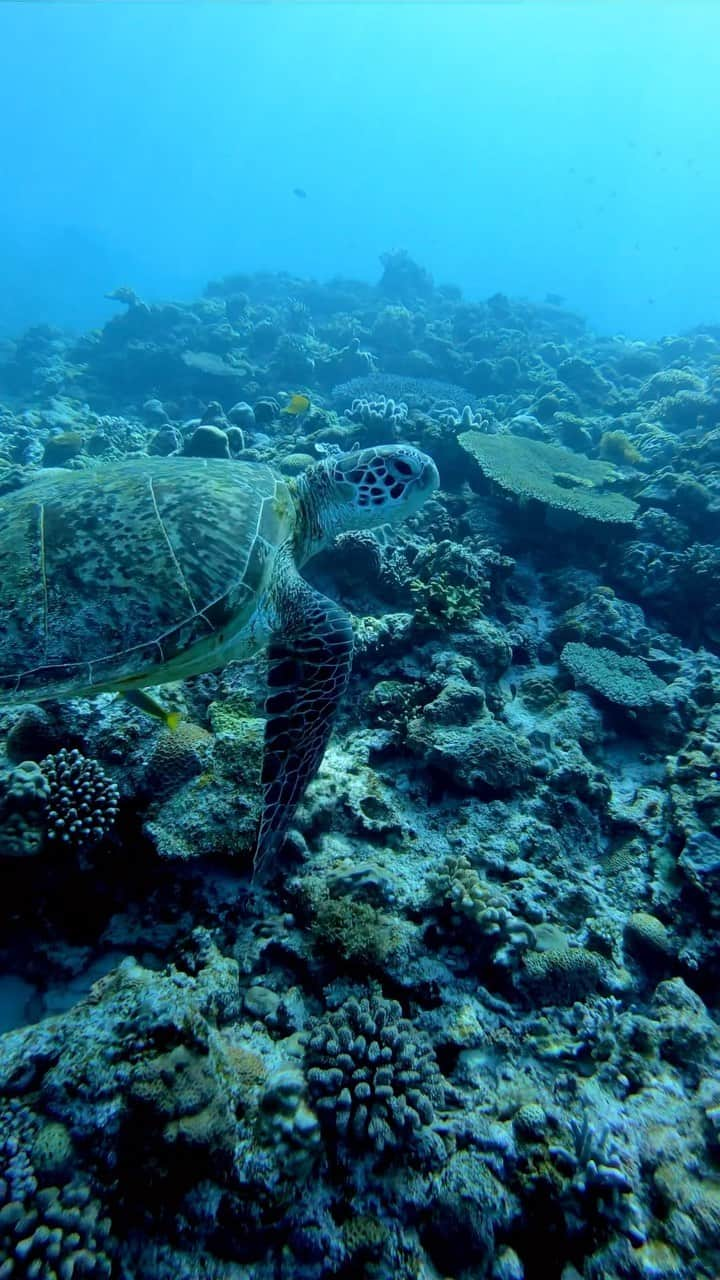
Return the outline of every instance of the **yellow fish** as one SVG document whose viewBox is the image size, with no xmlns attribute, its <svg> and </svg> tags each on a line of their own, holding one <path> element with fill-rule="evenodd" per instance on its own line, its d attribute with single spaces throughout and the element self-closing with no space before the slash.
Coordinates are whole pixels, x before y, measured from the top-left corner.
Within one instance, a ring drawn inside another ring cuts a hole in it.
<svg viewBox="0 0 720 1280">
<path fill-rule="evenodd" d="M 304 414 L 309 410 L 311 402 L 309 397 L 303 394 L 293 394 L 287 406 L 282 409 L 282 414 L 289 414 L 294 416 Z"/>
<path fill-rule="evenodd" d="M 181 713 L 177 711 L 170 711 L 150 695 L 141 689 L 134 689 L 123 692 L 122 696 L 132 705 L 155 718 L 160 720 L 171 730 L 176 729 L 180 723 L 182 718 Z"/>
</svg>

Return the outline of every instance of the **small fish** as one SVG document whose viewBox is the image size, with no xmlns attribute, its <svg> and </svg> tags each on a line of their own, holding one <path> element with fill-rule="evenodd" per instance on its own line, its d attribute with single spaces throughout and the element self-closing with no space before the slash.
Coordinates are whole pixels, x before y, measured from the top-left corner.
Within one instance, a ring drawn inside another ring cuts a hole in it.
<svg viewBox="0 0 720 1280">
<path fill-rule="evenodd" d="M 295 416 L 304 414 L 309 410 L 311 402 L 309 397 L 303 394 L 293 394 L 290 399 L 289 403 L 280 411 L 284 414 L 287 414 Z"/>
<path fill-rule="evenodd" d="M 179 711 L 170 711 L 150 695 L 141 689 L 133 689 L 124 692 L 122 696 L 132 705 L 153 717 L 162 721 L 168 729 L 175 730 L 181 722 L 182 717 Z"/>
<path fill-rule="evenodd" d="M 293 195 L 300 199 L 307 199 L 307 192 L 303 188 L 297 187 L 293 189 Z"/>
</svg>

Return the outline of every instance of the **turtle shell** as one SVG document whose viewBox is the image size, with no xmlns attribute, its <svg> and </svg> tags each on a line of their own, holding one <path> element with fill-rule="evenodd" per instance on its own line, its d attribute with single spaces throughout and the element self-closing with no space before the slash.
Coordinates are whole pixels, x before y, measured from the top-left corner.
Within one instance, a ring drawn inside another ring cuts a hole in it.
<svg viewBox="0 0 720 1280">
<path fill-rule="evenodd" d="M 253 613 L 268 584 L 276 549 L 294 533 L 295 506 L 285 482 L 265 465 L 203 459 L 141 458 L 85 470 L 40 472 L 31 482 L 0 499 L 0 697 L 7 702 L 84 695 L 177 679 L 209 670 L 262 643 L 261 635 L 254 641 Z"/>
</svg>

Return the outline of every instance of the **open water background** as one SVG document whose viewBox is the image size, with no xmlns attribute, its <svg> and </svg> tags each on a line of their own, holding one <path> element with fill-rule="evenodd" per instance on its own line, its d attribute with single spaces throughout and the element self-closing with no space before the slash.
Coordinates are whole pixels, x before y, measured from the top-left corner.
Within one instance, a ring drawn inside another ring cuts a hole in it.
<svg viewBox="0 0 720 1280">
<path fill-rule="evenodd" d="M 548 292 L 559 294 L 598 330 L 649 338 L 718 319 L 720 178 L 716 149 L 720 122 L 720 5 L 713 0 L 514 0 L 495 3 L 333 3 L 11 2 L 0 4 L 0 332 L 9 334 L 41 321 L 86 328 L 115 314 L 103 293 L 126 282 L 146 298 L 195 296 L 212 275 L 268 269 L 327 278 L 337 274 L 375 281 L 380 252 L 400 247 L 472 298 L 500 292 L 542 300 Z"/>
</svg>

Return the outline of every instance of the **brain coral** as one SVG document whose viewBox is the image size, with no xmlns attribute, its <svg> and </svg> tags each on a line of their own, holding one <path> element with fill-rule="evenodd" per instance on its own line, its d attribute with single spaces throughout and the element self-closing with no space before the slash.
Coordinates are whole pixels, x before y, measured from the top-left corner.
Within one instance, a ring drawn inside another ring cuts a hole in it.
<svg viewBox="0 0 720 1280">
<path fill-rule="evenodd" d="M 604 524 L 628 524 L 632 522 L 638 509 L 634 501 L 607 487 L 616 477 L 615 467 L 605 461 L 593 460 L 565 448 L 525 437 L 510 435 L 489 435 L 471 431 L 458 435 L 459 444 L 474 458 L 484 475 L 506 492 L 521 500 L 535 499 L 549 509 Z"/>
<path fill-rule="evenodd" d="M 634 709 L 656 706 L 664 700 L 666 684 L 655 675 L 645 661 L 637 657 L 619 654 L 606 648 L 595 647 L 579 642 L 569 642 L 562 650 L 560 659 L 578 684 L 589 688 L 615 704 Z"/>
</svg>

